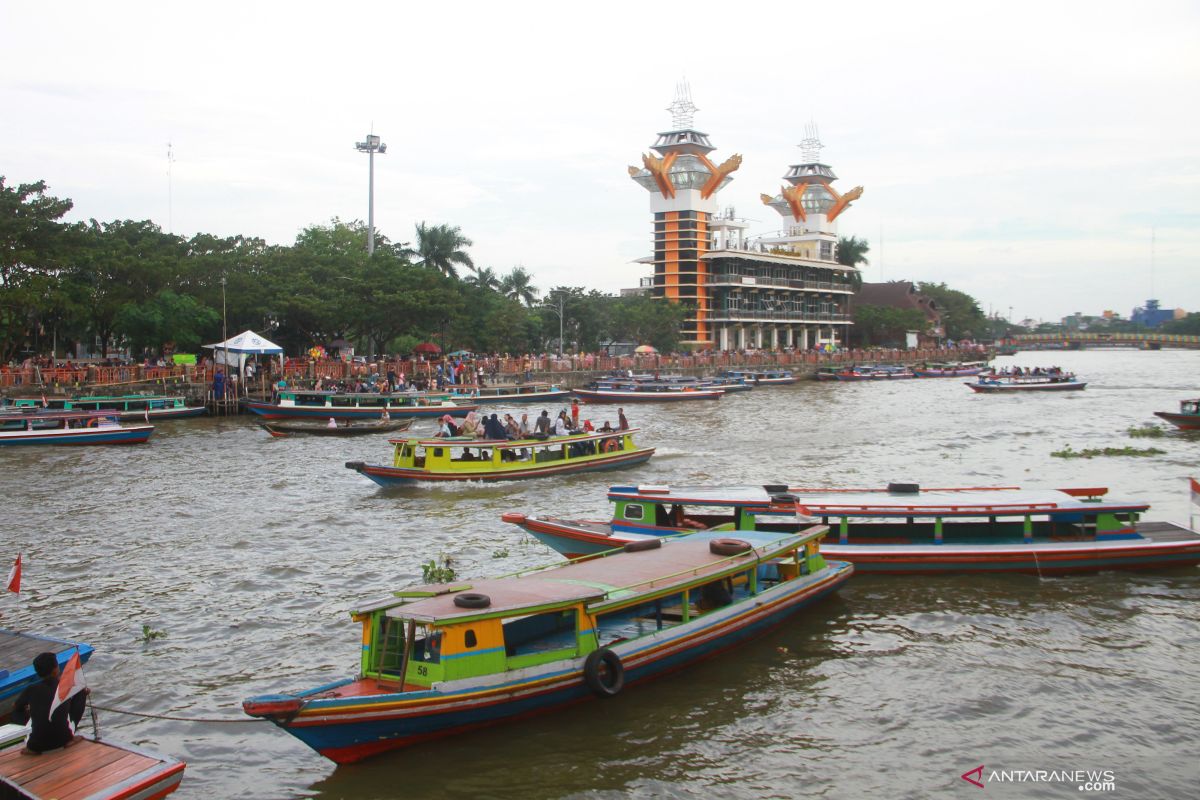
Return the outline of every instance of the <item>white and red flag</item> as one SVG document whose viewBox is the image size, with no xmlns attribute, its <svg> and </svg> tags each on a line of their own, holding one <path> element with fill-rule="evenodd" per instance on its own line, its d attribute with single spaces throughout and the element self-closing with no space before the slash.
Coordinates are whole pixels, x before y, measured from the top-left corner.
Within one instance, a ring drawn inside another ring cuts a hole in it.
<svg viewBox="0 0 1200 800">
<path fill-rule="evenodd" d="M 6 583 L 6 590 L 15 593 L 20 593 L 20 586 L 22 570 L 22 561 L 21 554 L 19 553 L 9 573 Z"/>
<path fill-rule="evenodd" d="M 78 649 L 76 649 L 67 663 L 60 676 L 54 698 L 49 709 L 48 716 L 52 717 L 57 707 L 87 687 L 82 668 L 82 664 Z"/>
</svg>

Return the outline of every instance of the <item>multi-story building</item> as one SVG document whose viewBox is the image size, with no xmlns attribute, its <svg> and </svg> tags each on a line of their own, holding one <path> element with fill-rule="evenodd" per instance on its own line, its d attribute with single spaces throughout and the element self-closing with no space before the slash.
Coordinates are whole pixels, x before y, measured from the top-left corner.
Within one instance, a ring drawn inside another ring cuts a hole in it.
<svg viewBox="0 0 1200 800">
<path fill-rule="evenodd" d="M 848 304 L 858 270 L 838 264 L 836 219 L 862 192 L 861 186 L 841 196 L 830 185 L 836 178 L 831 169 L 817 160 L 820 145 L 813 130 L 803 144 L 805 163 L 793 165 L 784 177 L 788 183 L 777 197 L 762 195 L 763 201 L 785 217 L 784 230 L 751 239 L 746 236 L 747 224 L 736 219 L 731 211 L 719 214 L 715 193 L 727 185 L 742 159 L 736 154 L 717 167 L 707 156 L 714 149 L 707 136 L 691 125 L 695 109 L 686 86 L 681 86 L 671 110 L 675 129 L 660 134 L 652 148 L 659 156 L 643 155 L 643 168 L 629 167 L 630 176 L 651 193 L 651 210 L 654 215 L 653 297 L 689 305 L 693 310 L 683 327 L 683 342 L 696 348 L 800 347 L 841 343 L 850 320 Z"/>
</svg>

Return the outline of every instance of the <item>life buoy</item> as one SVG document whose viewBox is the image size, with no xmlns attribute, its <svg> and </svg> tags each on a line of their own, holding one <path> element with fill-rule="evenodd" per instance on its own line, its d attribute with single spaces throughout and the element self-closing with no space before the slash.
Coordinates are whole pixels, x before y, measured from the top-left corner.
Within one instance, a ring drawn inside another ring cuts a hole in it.
<svg viewBox="0 0 1200 800">
<path fill-rule="evenodd" d="M 624 685 L 625 680 L 624 667 L 618 655 L 608 648 L 600 648 L 589 654 L 585 661 L 583 669 L 584 682 L 591 691 L 601 697 L 611 697 L 620 692 Z"/>
<path fill-rule="evenodd" d="M 489 596 L 481 593 L 459 593 L 454 596 L 454 604 L 460 608 L 477 609 L 490 607 L 491 601 Z"/>
<path fill-rule="evenodd" d="M 94 417 L 89 419 L 85 427 L 98 427 L 99 417 Z"/>
<path fill-rule="evenodd" d="M 643 539 L 627 542 L 623 547 L 624 552 L 637 552 L 660 548 L 662 545 L 662 539 L 657 537 Z"/>
<path fill-rule="evenodd" d="M 750 543 L 744 540 L 729 538 L 718 538 L 710 541 L 710 552 L 716 555 L 729 556 L 738 555 L 749 551 L 753 548 Z"/>
<path fill-rule="evenodd" d="M 608 453 L 615 452 L 621 448 L 618 442 L 615 438 L 608 438 L 603 441 L 601 447 L 602 452 Z"/>
</svg>

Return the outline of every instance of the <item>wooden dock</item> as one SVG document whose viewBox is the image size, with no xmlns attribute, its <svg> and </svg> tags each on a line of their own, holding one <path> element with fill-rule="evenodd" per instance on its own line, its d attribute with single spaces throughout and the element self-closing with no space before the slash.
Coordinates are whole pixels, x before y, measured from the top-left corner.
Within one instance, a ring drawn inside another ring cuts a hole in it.
<svg viewBox="0 0 1200 800">
<path fill-rule="evenodd" d="M 26 754 L 18 744 L 0 752 L 0 800 L 15 798 L 70 800 L 122 800 L 126 799 L 149 800 L 166 796 L 179 787 L 186 765 L 183 761 L 112 741 L 98 741 L 81 737 L 68 747 L 36 755 Z"/>
</svg>

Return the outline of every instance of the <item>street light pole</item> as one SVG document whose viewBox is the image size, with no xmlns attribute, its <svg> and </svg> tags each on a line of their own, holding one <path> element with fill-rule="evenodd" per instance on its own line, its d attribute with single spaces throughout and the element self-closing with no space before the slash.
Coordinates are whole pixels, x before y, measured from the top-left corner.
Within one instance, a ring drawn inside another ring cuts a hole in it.
<svg viewBox="0 0 1200 800">
<path fill-rule="evenodd" d="M 386 144 L 381 143 L 379 135 L 369 134 L 364 142 L 359 142 L 354 145 L 359 152 L 366 152 L 369 156 L 369 200 L 368 223 L 368 238 L 367 247 L 368 255 L 372 255 L 374 251 L 374 234 L 373 189 L 373 165 L 375 153 L 386 154 Z"/>
<path fill-rule="evenodd" d="M 564 316 L 564 308 L 563 306 L 564 298 L 561 292 L 558 297 L 558 307 L 556 308 L 552 305 L 545 305 L 544 307 L 558 315 L 560 323 L 559 348 L 558 347 L 560 359 L 563 354 L 563 348 L 564 326 L 563 322 Z"/>
</svg>

